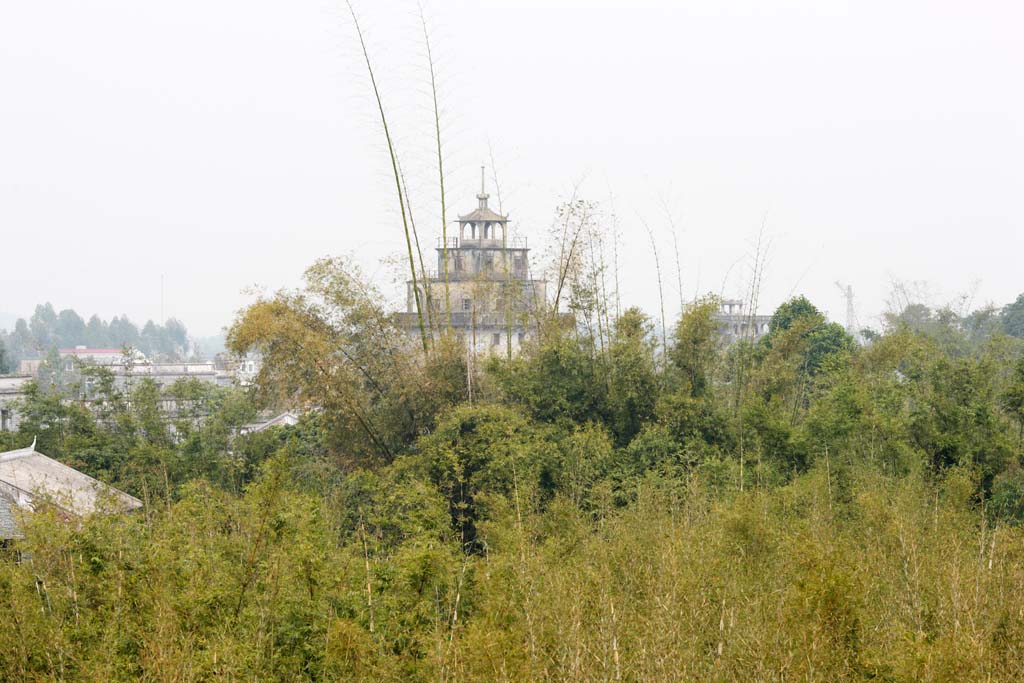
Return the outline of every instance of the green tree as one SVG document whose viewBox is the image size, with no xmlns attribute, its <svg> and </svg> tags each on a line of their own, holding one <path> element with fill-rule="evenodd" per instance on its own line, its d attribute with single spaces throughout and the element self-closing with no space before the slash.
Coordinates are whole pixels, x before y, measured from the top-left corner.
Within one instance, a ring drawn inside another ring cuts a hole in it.
<svg viewBox="0 0 1024 683">
<path fill-rule="evenodd" d="M 79 315 L 75 311 L 68 309 L 61 311 L 58 315 L 54 325 L 53 336 L 57 345 L 66 348 L 72 348 L 77 345 L 84 344 L 86 334 L 86 328 L 85 323 Z"/>
<path fill-rule="evenodd" d="M 931 464 L 937 471 L 956 466 L 976 469 L 981 475 L 981 486 L 986 493 L 990 491 L 993 478 L 1005 468 L 1010 459 L 1008 439 L 998 417 L 997 366 L 989 359 L 939 357 L 929 369 L 923 383 L 923 395 L 911 411 L 910 433 L 915 443 L 929 458 Z"/>
<path fill-rule="evenodd" d="M 493 360 L 487 367 L 506 401 L 523 407 L 537 420 L 554 423 L 568 420 L 580 424 L 595 420 L 606 421 L 608 412 L 608 395 L 607 368 L 601 356 L 595 353 L 590 339 L 579 341 L 568 335 L 550 334 L 538 345 L 522 355 L 509 361 Z"/>
<path fill-rule="evenodd" d="M 625 445 L 640 431 L 642 424 L 653 417 L 658 393 L 658 382 L 654 365 L 654 353 L 651 322 L 639 309 L 629 308 L 615 322 L 614 334 L 609 350 L 608 383 L 608 405 L 610 426 L 616 437 L 616 443 L 621 446 Z"/>
<path fill-rule="evenodd" d="M 57 343 L 55 335 L 55 328 L 57 320 L 57 315 L 51 303 L 37 305 L 28 325 L 34 343 L 40 350 L 48 350 L 54 347 Z"/>
<path fill-rule="evenodd" d="M 769 323 L 769 333 L 762 338 L 769 344 L 773 337 L 782 332 L 791 328 L 796 321 L 803 318 L 813 318 L 817 320 L 823 320 L 824 316 L 805 296 L 801 295 L 781 304 L 773 314 Z"/>
<path fill-rule="evenodd" d="M 714 369 L 719 350 L 719 323 L 717 319 L 720 303 L 716 297 L 710 296 L 688 305 L 676 327 L 673 344 L 668 353 L 670 361 L 679 372 L 688 386 L 689 393 L 694 397 L 705 396 L 711 392 Z"/>
<path fill-rule="evenodd" d="M 827 359 L 835 354 L 853 352 L 856 343 L 839 324 L 827 322 L 824 315 L 805 297 L 799 296 L 779 306 L 773 315 L 769 325 L 769 333 L 760 339 L 761 350 L 770 349 L 785 339 L 790 350 L 798 353 L 800 357 L 800 373 L 811 377 L 817 374 Z"/>
<path fill-rule="evenodd" d="M 293 292 L 284 291 L 260 300 L 241 313 L 228 334 L 228 347 L 239 356 L 256 350 L 264 357 L 256 394 L 263 405 L 320 409 L 332 449 L 355 465 L 381 465 L 390 462 L 419 435 L 429 430 L 436 415 L 465 394 L 465 373 L 450 371 L 459 365 L 426 363 L 410 348 L 407 336 L 383 305 L 384 296 L 366 282 L 358 268 L 344 259 L 323 259 L 305 272 L 306 288 Z M 455 350 L 450 344 L 444 358 L 451 360 Z"/>
<path fill-rule="evenodd" d="M 1011 336 L 1024 339 L 1024 293 L 1021 293 L 1014 302 L 1007 305 L 1002 309 L 1000 316 L 1003 329 L 1005 333 Z"/>
<path fill-rule="evenodd" d="M 535 429 L 526 418 L 509 408 L 492 405 L 465 405 L 455 409 L 440 420 L 436 430 L 419 441 L 420 453 L 410 459 L 409 466 L 433 483 L 447 501 L 452 525 L 458 534 L 463 548 L 468 552 L 482 551 L 477 527 L 499 499 L 518 501 L 519 505 L 527 505 L 540 489 L 543 481 L 552 481 L 558 457 L 556 450 L 545 444 Z M 569 478 L 578 481 L 572 473 Z"/>
<path fill-rule="evenodd" d="M 1002 404 L 1016 422 L 1018 426 L 1018 448 L 1024 445 L 1024 355 L 1021 355 L 1015 365 L 1009 384 L 1002 397 Z"/>
<path fill-rule="evenodd" d="M 94 314 L 89 320 L 86 326 L 84 343 L 91 348 L 106 348 L 114 345 L 110 342 L 107 323 Z"/>
</svg>

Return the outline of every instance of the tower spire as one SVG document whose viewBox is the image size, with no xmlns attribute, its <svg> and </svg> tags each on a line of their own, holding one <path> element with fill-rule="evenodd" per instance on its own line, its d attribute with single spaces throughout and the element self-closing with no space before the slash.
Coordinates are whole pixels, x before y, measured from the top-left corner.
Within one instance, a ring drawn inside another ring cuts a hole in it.
<svg viewBox="0 0 1024 683">
<path fill-rule="evenodd" d="M 485 190 L 485 166 L 481 164 L 481 187 L 480 192 L 477 196 L 478 200 L 478 205 L 480 209 L 484 209 L 488 208 L 487 201 L 489 197 Z"/>
</svg>

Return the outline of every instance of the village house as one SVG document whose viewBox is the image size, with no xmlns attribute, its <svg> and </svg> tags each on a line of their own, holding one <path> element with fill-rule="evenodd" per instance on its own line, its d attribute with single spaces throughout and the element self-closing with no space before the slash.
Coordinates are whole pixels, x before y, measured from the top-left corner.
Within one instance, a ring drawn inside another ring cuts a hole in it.
<svg viewBox="0 0 1024 683">
<path fill-rule="evenodd" d="M 41 505 L 52 505 L 67 517 L 80 517 L 99 512 L 127 512 L 143 507 L 140 500 L 36 451 L 36 443 L 28 447 L 0 453 L 0 530 L 4 537 L 0 541 L 8 541 L 19 536 L 16 511 L 33 511 Z"/>
<path fill-rule="evenodd" d="M 24 399 L 27 386 L 33 379 L 31 375 L 2 375 L 0 379 L 0 431 L 16 431 L 20 422 L 20 403 Z"/>
</svg>

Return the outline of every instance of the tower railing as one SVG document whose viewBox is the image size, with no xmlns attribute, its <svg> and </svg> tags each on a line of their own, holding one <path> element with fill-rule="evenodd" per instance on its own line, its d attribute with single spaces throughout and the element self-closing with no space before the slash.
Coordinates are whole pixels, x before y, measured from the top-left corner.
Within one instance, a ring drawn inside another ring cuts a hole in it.
<svg viewBox="0 0 1024 683">
<path fill-rule="evenodd" d="M 508 248 L 515 249 L 524 249 L 528 248 L 528 238 L 525 236 L 515 235 L 505 243 Z M 471 243 L 486 243 L 489 247 L 498 244 L 503 243 L 500 237 L 493 237 L 484 238 L 478 237 L 476 238 L 467 238 L 464 242 Z M 447 238 L 447 249 L 458 249 L 460 245 L 460 241 L 459 237 L 456 236 Z M 436 244 L 438 249 L 445 249 L 445 239 L 438 236 Z"/>
</svg>

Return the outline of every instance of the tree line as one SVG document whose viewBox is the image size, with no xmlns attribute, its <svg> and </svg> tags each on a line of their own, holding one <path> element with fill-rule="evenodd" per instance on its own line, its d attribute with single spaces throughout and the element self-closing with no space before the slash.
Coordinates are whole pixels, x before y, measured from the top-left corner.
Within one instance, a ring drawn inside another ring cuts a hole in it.
<svg viewBox="0 0 1024 683">
<path fill-rule="evenodd" d="M 22 359 L 41 359 L 57 349 L 84 346 L 91 348 L 119 348 L 130 347 L 141 351 L 151 357 L 173 360 L 182 359 L 188 356 L 190 349 L 188 333 L 184 324 L 173 318 L 162 324 L 147 321 L 140 330 L 127 316 L 116 316 L 107 321 L 94 314 L 87 322 L 75 310 L 65 309 L 57 312 L 51 303 L 37 305 L 31 317 L 18 319 L 12 331 L 0 330 L 0 373 L 16 371 Z"/>
</svg>

